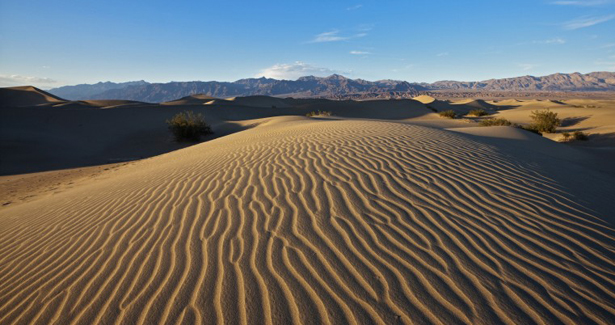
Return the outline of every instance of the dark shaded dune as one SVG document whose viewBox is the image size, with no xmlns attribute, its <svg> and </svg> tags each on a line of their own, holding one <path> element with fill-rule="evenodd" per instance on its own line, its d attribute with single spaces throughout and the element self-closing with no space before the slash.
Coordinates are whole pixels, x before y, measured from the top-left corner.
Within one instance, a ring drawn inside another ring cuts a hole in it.
<svg viewBox="0 0 615 325">
<path fill-rule="evenodd" d="M 161 103 L 161 105 L 203 105 L 217 99 L 217 98 L 202 94 L 196 94 L 194 95 L 188 96 L 175 100 Z"/>
<path fill-rule="evenodd" d="M 190 110 L 202 114 L 213 127 L 214 134 L 206 139 L 222 136 L 244 128 L 233 122 L 285 115 L 304 115 L 309 112 L 321 110 L 328 111 L 339 117 L 389 119 L 403 119 L 417 117 L 432 113 L 423 104 L 410 100 L 376 101 L 291 100 L 292 107 L 272 107 L 268 105 L 285 99 L 262 97 L 246 97 L 245 99 L 223 101 L 222 105 L 215 103 L 208 105 L 162 105 L 123 101 L 67 101 L 41 107 L 4 108 L 0 114 L 0 154 L 4 157 L 0 161 L 0 174 L 5 175 L 93 165 L 145 158 L 184 147 L 188 144 L 174 142 L 164 122 L 179 111 Z M 261 107 L 238 105 L 236 103 L 261 104 Z"/>
<path fill-rule="evenodd" d="M 275 97 L 265 96 L 247 96 L 243 97 L 239 97 L 229 98 L 225 100 L 235 105 L 254 107 L 260 107 L 283 108 L 289 108 L 290 106 L 285 99 Z"/>
<path fill-rule="evenodd" d="M 30 106 L 47 105 L 65 102 L 65 100 L 34 87 L 30 86 L 24 86 L 22 87 L 18 87 L 0 88 L 0 107 L 21 107 Z"/>
</svg>

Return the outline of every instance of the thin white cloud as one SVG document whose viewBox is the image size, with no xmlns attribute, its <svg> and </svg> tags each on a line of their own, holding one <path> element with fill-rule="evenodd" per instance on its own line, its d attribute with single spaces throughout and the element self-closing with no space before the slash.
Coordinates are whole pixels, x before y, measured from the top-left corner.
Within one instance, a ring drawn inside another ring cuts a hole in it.
<svg viewBox="0 0 615 325">
<path fill-rule="evenodd" d="M 370 55 L 371 53 L 372 52 L 362 51 L 355 50 L 348 52 L 353 55 Z"/>
<path fill-rule="evenodd" d="M 599 60 L 595 62 L 596 65 L 604 67 L 608 70 L 615 70 L 615 60 Z M 611 59 L 613 58 L 612 56 Z"/>
<path fill-rule="evenodd" d="M 29 76 L 25 76 L 13 74 L 14 75 L 0 75 L 0 87 L 23 86 L 27 85 L 42 86 L 53 85 L 57 83 L 57 81 L 50 78 Z"/>
<path fill-rule="evenodd" d="M 609 15 L 607 16 L 588 16 L 580 17 L 570 21 L 564 23 L 563 25 L 564 29 L 570 30 L 574 30 L 582 28 L 590 27 L 595 25 L 609 21 L 615 18 L 615 15 Z"/>
<path fill-rule="evenodd" d="M 346 10 L 351 11 L 359 9 L 363 7 L 363 4 L 359 4 L 346 8 Z"/>
<path fill-rule="evenodd" d="M 276 64 L 270 67 L 263 69 L 256 77 L 263 77 L 277 79 L 295 80 L 296 79 L 303 76 L 316 76 L 321 77 L 328 76 L 332 74 L 348 74 L 348 72 L 344 72 L 327 68 L 319 67 L 308 64 L 300 61 L 297 61 L 291 64 Z"/>
<path fill-rule="evenodd" d="M 365 33 L 359 33 L 352 35 L 340 35 L 340 30 L 331 30 L 333 31 L 325 32 L 321 33 L 315 36 L 313 40 L 310 41 L 310 43 L 314 43 L 333 42 L 348 40 L 356 38 L 360 38 L 368 35 Z"/>
<path fill-rule="evenodd" d="M 565 44 L 566 42 L 566 40 L 561 38 L 555 38 L 546 40 L 539 41 L 535 41 L 532 43 L 537 44 Z"/>
<path fill-rule="evenodd" d="M 539 66 L 535 64 L 525 63 L 520 63 L 516 65 L 522 69 L 522 70 L 527 71 L 531 70 Z"/>
<path fill-rule="evenodd" d="M 443 53 L 439 53 L 435 56 L 439 57 L 442 57 L 450 55 L 449 54 L 449 52 L 441 52 Z"/>
<path fill-rule="evenodd" d="M 608 4 L 613 3 L 613 0 L 588 0 L 584 1 L 554 1 L 550 3 L 556 5 L 569 6 L 576 6 L 589 7 L 602 6 Z"/>
<path fill-rule="evenodd" d="M 367 32 L 373 30 L 374 28 L 374 24 L 362 24 L 357 27 L 357 31 L 363 32 Z"/>
</svg>

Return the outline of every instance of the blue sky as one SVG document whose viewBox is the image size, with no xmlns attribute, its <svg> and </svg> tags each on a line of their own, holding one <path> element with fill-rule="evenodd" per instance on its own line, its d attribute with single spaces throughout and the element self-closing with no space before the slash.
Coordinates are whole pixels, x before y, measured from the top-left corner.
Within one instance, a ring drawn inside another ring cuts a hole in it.
<svg viewBox="0 0 615 325">
<path fill-rule="evenodd" d="M 438 80 L 478 80 L 525 75 L 544 75 L 557 72 L 615 71 L 615 0 L 557 1 L 544 0 L 486 1 L 266 1 L 118 1 L 60 0 L 48 1 L 0 0 L 0 86 L 32 84 L 46 89 L 67 84 L 140 80 L 155 82 L 206 80 L 234 81 L 241 78 L 262 76 L 292 80 L 302 75 L 329 75 L 333 73 L 370 80 L 399 79 L 414 82 L 430 82 Z"/>
</svg>

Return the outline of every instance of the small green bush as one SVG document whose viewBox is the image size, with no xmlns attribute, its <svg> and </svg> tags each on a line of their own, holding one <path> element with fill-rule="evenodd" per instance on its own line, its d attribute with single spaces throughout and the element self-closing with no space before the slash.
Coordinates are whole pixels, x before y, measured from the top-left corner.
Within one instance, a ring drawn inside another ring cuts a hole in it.
<svg viewBox="0 0 615 325">
<path fill-rule="evenodd" d="M 323 111 L 319 110 L 317 111 L 312 111 L 306 114 L 307 117 L 320 116 L 332 116 L 332 112 L 328 111 Z"/>
<path fill-rule="evenodd" d="M 489 115 L 484 109 L 477 109 L 473 110 L 470 110 L 468 114 L 470 116 L 475 116 L 477 117 Z"/>
<path fill-rule="evenodd" d="M 201 136 L 213 133 L 209 125 L 205 121 L 201 113 L 196 114 L 192 111 L 188 111 L 184 112 L 181 112 L 177 114 L 170 119 L 166 121 L 172 133 L 174 134 L 176 141 L 200 141 Z"/>
<path fill-rule="evenodd" d="M 484 119 L 479 122 L 479 126 L 512 126 L 513 124 L 509 121 L 503 118 L 491 118 L 487 119 Z"/>
<path fill-rule="evenodd" d="M 558 113 L 552 112 L 548 109 L 543 109 L 545 110 L 540 110 L 532 111 L 531 116 L 532 120 L 534 121 L 531 126 L 534 129 L 541 133 L 554 133 L 557 127 L 561 125 L 561 121 L 558 117 Z"/>
<path fill-rule="evenodd" d="M 448 110 L 446 111 L 441 112 L 438 114 L 442 117 L 454 119 L 457 115 L 453 110 Z"/>
</svg>

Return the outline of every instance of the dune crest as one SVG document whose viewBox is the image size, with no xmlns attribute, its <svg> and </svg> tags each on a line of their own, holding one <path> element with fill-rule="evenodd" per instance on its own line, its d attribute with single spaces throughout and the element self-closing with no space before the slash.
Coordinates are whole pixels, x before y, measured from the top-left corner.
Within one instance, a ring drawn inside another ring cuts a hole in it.
<svg viewBox="0 0 615 325">
<path fill-rule="evenodd" d="M 499 152 L 495 147 L 476 142 L 462 134 L 401 123 L 367 121 L 317 120 L 278 117 L 258 127 L 185 149 L 138 162 L 118 170 L 113 178 L 99 180 L 31 203 L 0 210 L 0 322 L 45 323 L 262 323 L 419 323 L 452 324 L 608 323 L 615 317 L 615 260 L 615 233 L 612 225 L 589 208 L 576 202 L 569 189 L 541 174 L 537 167 Z"/>
</svg>

